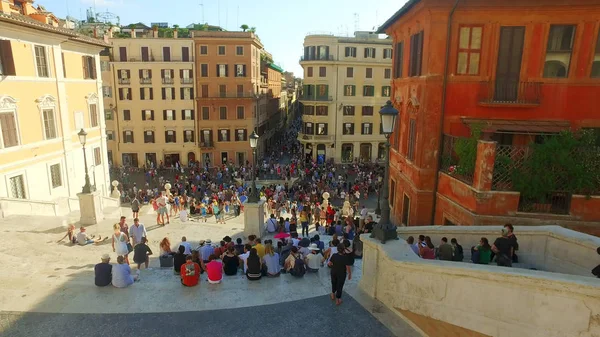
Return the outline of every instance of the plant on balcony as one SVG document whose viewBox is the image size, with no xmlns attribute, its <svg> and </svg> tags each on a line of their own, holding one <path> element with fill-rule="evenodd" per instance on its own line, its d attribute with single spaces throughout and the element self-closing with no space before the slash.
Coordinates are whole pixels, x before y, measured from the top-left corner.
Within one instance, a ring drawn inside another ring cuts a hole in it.
<svg viewBox="0 0 600 337">
<path fill-rule="evenodd" d="M 540 144 L 531 144 L 532 151 L 519 168 L 515 168 L 512 174 L 513 185 L 526 201 L 541 203 L 548 203 L 554 192 L 560 192 L 572 194 L 583 194 L 588 196 L 600 191 L 600 152 L 596 142 L 596 136 L 593 131 L 584 130 L 576 133 L 564 131 L 557 135 L 545 137 Z"/>
<path fill-rule="evenodd" d="M 480 138 L 482 127 L 474 124 L 471 128 L 471 135 L 467 138 L 459 138 L 454 145 L 454 151 L 458 158 L 458 162 L 454 169 L 454 173 L 465 176 L 470 176 L 474 174 L 477 156 L 477 143 Z"/>
</svg>

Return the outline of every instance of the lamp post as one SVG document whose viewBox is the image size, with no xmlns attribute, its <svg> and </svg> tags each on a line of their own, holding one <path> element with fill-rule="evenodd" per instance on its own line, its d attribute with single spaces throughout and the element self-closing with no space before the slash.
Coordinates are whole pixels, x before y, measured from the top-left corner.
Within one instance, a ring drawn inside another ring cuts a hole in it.
<svg viewBox="0 0 600 337">
<path fill-rule="evenodd" d="M 253 155 L 253 159 L 252 182 L 251 193 L 249 196 L 249 202 L 254 203 L 258 203 L 259 199 L 259 197 L 256 185 L 256 150 L 258 142 L 259 137 L 256 133 L 254 130 L 250 137 L 249 136 L 250 146 L 252 149 Z"/>
<path fill-rule="evenodd" d="M 89 178 L 87 161 L 85 148 L 87 135 L 87 132 L 82 128 L 78 134 L 79 139 L 82 146 L 84 159 L 85 173 L 85 184 L 82 189 L 82 193 L 89 194 L 95 191 L 95 187 L 94 187 L 90 184 L 90 180 Z"/>
<path fill-rule="evenodd" d="M 382 125 L 382 131 L 386 138 L 385 149 L 385 170 L 383 184 L 380 189 L 380 193 L 383 197 L 383 205 L 380 206 L 381 214 L 379 222 L 373 230 L 371 237 L 378 239 L 383 243 L 391 239 L 397 239 L 397 235 L 396 226 L 390 223 L 389 189 L 389 164 L 390 136 L 393 133 L 399 111 L 394 108 L 391 101 L 387 101 L 386 105 L 379 111 Z"/>
<path fill-rule="evenodd" d="M 381 196 L 381 177 L 378 177 L 377 183 L 378 185 L 378 192 L 377 206 L 375 212 L 376 215 L 380 216 L 381 214 L 381 210 L 380 206 L 381 202 L 380 200 Z"/>
</svg>

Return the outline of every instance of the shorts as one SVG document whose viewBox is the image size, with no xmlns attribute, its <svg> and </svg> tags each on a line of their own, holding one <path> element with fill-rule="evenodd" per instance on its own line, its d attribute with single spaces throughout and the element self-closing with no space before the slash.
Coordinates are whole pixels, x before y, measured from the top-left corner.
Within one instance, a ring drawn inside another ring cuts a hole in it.
<svg viewBox="0 0 600 337">
<path fill-rule="evenodd" d="M 168 213 L 167 211 L 167 207 L 159 207 L 158 209 L 158 213 L 161 215 L 163 215 Z"/>
</svg>

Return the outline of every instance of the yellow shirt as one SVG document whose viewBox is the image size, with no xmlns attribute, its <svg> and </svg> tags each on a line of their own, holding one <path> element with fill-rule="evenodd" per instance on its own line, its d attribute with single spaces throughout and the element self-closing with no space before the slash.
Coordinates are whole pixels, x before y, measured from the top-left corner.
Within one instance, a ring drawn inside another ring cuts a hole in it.
<svg viewBox="0 0 600 337">
<path fill-rule="evenodd" d="M 257 251 L 258 256 L 262 259 L 264 257 L 265 253 L 265 249 L 264 245 L 260 244 L 256 244 L 253 248 L 255 248 Z"/>
</svg>

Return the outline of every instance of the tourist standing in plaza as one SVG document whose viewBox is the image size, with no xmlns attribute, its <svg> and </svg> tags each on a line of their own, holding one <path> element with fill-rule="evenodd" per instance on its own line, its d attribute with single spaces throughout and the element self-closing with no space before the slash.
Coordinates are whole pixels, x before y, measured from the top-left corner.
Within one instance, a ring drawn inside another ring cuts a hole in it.
<svg viewBox="0 0 600 337">
<path fill-rule="evenodd" d="M 352 274 L 348 258 L 341 253 L 345 248 L 344 244 L 339 244 L 337 248 L 337 252 L 331 256 L 328 265 L 331 269 L 331 274 L 330 272 L 332 290 L 330 295 L 331 299 L 336 301 L 336 305 L 340 305 L 342 302 L 342 295 L 343 287 L 345 283 L 346 279 L 351 280 Z"/>
<path fill-rule="evenodd" d="M 126 234 L 122 232 L 119 223 L 113 225 L 114 232 L 112 238 L 112 248 L 114 253 L 115 251 L 118 256 L 123 256 L 128 265 L 129 264 L 128 255 L 130 252 L 128 246 L 129 239 Z"/>
<path fill-rule="evenodd" d="M 140 202 L 138 199 L 137 194 L 136 194 L 131 202 L 131 205 L 132 213 L 133 218 L 137 218 L 139 215 L 140 206 Z"/>
<path fill-rule="evenodd" d="M 158 208 L 158 215 L 157 220 L 161 221 L 156 223 L 164 226 L 165 225 L 164 218 L 166 214 L 167 219 L 167 223 L 165 224 L 169 224 L 170 222 L 169 214 L 167 209 L 168 197 L 164 196 L 162 192 L 159 192 L 158 199 L 157 197 L 156 201 Z"/>
<path fill-rule="evenodd" d="M 146 238 L 147 236 L 146 230 L 144 224 L 141 224 L 138 218 L 134 218 L 134 224 L 130 226 L 129 231 L 132 246 L 134 247 L 138 244 L 142 242 L 142 238 Z"/>
</svg>

